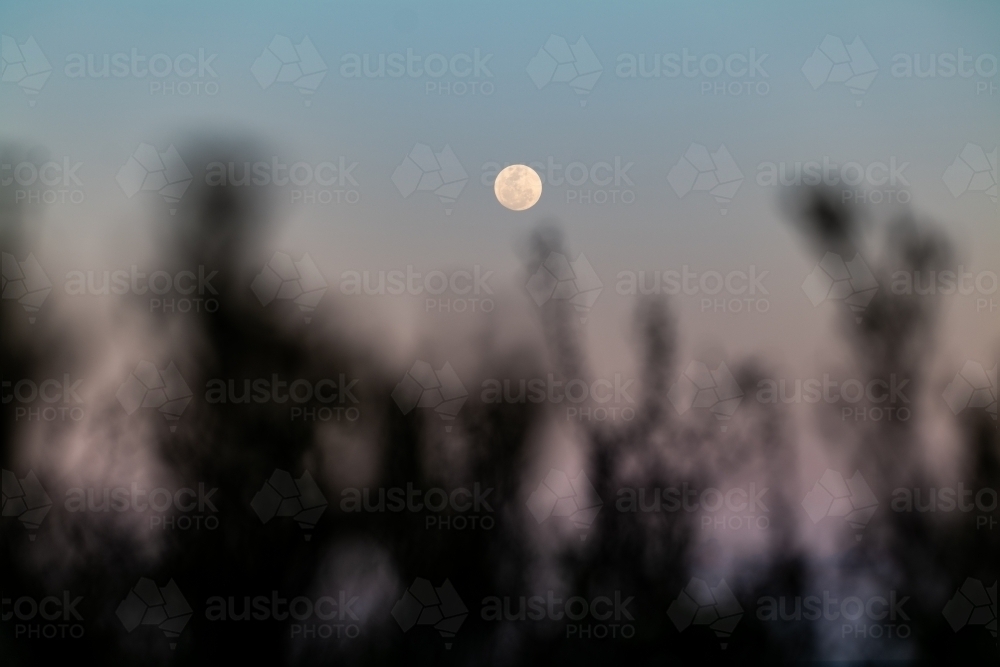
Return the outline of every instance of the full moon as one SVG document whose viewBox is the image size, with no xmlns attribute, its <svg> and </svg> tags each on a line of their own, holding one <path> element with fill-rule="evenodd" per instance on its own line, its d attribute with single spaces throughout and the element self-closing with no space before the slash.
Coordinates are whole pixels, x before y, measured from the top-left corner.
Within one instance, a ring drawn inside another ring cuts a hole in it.
<svg viewBox="0 0 1000 667">
<path fill-rule="evenodd" d="M 497 175 L 494 188 L 497 199 L 505 207 L 511 210 L 518 211 L 526 210 L 537 204 L 542 192 L 542 183 L 538 174 L 531 168 L 525 165 L 515 164 L 506 167 Z"/>
</svg>

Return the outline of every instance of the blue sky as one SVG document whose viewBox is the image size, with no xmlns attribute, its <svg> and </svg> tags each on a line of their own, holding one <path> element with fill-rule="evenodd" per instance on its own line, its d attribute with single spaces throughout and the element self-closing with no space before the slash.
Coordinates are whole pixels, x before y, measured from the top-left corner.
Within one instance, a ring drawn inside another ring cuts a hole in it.
<svg viewBox="0 0 1000 667">
<path fill-rule="evenodd" d="M 271 188 L 286 229 L 276 244 L 310 249 L 337 274 L 347 261 L 355 268 L 405 265 L 488 264 L 516 283 L 521 269 L 517 249 L 541 220 L 559 220 L 574 252 L 585 252 L 609 287 L 619 272 L 689 265 L 728 270 L 754 265 L 768 270 L 776 297 L 770 319 L 738 320 L 742 335 L 761 344 L 772 340 L 774 327 L 823 326 L 799 288 L 812 262 L 780 214 L 777 189 L 756 182 L 761 165 L 817 161 L 901 164 L 904 184 L 860 184 L 853 195 L 880 197 L 870 213 L 878 225 L 909 206 L 946 224 L 968 266 L 987 270 L 1000 253 L 996 204 L 982 191 L 952 195 L 942 175 L 968 143 L 989 152 L 997 147 L 1000 76 L 996 74 L 999 5 L 994 2 L 766 3 L 432 3 L 142 3 L 4 3 L 2 29 L 19 45 L 32 36 L 53 68 L 39 94 L 28 97 L 14 82 L 2 84 L 3 139 L 83 162 L 86 204 L 48 210 L 51 234 L 123 227 L 157 203 L 153 197 L 124 198 L 114 176 L 141 142 L 163 151 L 173 143 L 197 181 L 206 169 L 197 154 L 205 137 L 226 138 L 255 159 L 355 164 L 356 204 L 297 205 L 288 189 Z M 488 163 L 614 164 L 628 167 L 622 184 L 547 185 L 540 203 L 528 213 L 514 215 L 498 206 L 481 174 Z M 391 179 L 395 169 L 418 142 L 438 151 L 449 145 L 470 178 L 455 203 L 444 204 L 428 191 L 404 196 Z M 744 179 L 731 201 L 718 202 L 706 191 L 679 192 L 669 174 L 694 143 L 714 152 L 724 146 Z M 291 82 L 260 82 L 251 68 L 277 34 L 297 45 L 308 36 L 327 72 L 312 94 L 301 94 Z M 601 67 L 600 77 L 582 95 L 564 81 L 534 82 L 529 66 L 552 35 L 575 46 L 582 37 Z M 843 46 L 860 43 L 878 69 L 870 84 L 856 95 L 843 82 L 827 81 L 815 88 L 802 70 L 827 36 Z M 344 62 L 403 54 L 468 64 L 479 51 L 481 76 L 345 77 Z M 204 53 L 204 76 L 71 77 L 67 64 L 134 52 L 143 57 L 186 67 Z M 686 74 L 649 78 L 620 76 L 622 62 L 672 58 L 689 56 Z M 607 329 L 599 338 L 618 336 L 627 306 L 611 297 L 602 301 Z M 729 318 L 693 317 L 691 327 L 725 340 L 733 326 Z M 917 56 L 925 69 L 933 56 L 937 77 L 894 76 L 893 66 Z M 955 321 L 974 338 L 982 320 L 962 310 Z M 947 60 L 962 55 L 969 76 L 947 76 Z M 735 71 L 712 76 L 713 67 L 728 61 Z M 759 61 L 757 72 L 740 68 L 750 58 Z M 969 345 L 985 350 L 985 334 Z"/>
</svg>

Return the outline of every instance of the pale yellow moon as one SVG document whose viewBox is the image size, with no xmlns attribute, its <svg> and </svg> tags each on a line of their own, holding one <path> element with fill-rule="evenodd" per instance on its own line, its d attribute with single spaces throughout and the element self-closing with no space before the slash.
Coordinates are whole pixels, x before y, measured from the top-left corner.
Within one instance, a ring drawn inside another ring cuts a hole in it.
<svg viewBox="0 0 1000 667">
<path fill-rule="evenodd" d="M 526 210 L 537 204 L 542 192 L 542 183 L 538 174 L 531 168 L 525 165 L 515 164 L 506 167 L 497 175 L 494 188 L 497 199 L 505 207 L 511 210 L 518 211 Z"/>
</svg>

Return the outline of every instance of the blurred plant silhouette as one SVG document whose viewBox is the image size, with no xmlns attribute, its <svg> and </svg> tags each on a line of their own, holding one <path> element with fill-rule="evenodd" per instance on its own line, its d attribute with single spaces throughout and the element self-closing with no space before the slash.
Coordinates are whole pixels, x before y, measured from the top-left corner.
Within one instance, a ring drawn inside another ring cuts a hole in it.
<svg viewBox="0 0 1000 667">
<path fill-rule="evenodd" d="M 5 664 L 52 664 L 85 656 L 95 664 L 436 664 L 783 664 L 830 657 L 815 626 L 765 623 L 753 613 L 757 598 L 807 595 L 828 580 L 864 580 L 908 597 L 913 635 L 890 655 L 861 656 L 954 664 L 981 662 L 983 646 L 960 640 L 942 621 L 941 608 L 968 576 L 995 582 L 1000 553 L 998 531 L 973 531 L 953 514 L 879 511 L 867 527 L 865 540 L 848 544 L 835 559 L 817 559 L 801 532 L 799 449 L 785 408 L 746 400 L 723 433 L 711 415 L 680 418 L 666 397 L 679 368 L 673 316 L 665 300 L 649 300 L 636 310 L 635 345 L 642 370 L 635 420 L 578 424 L 573 431 L 581 468 L 604 504 L 583 540 L 543 535 L 525 502 L 538 483 L 551 406 L 529 403 L 483 403 L 473 391 L 448 435 L 435 414 L 418 409 L 403 415 L 390 397 L 401 373 L 372 342 L 358 341 L 331 301 L 316 311 L 308 326 L 290 301 L 262 307 L 248 286 L 269 258 L 270 204 L 248 189 L 196 185 L 167 223 L 152 224 L 160 264 L 169 272 L 201 264 L 219 272 L 213 283 L 224 299 L 218 313 L 148 314 L 129 304 L 96 321 L 76 322 L 55 304 L 30 325 L 19 309 L 3 306 L 2 358 L 4 379 L 104 375 L 93 349 L 132 349 L 137 331 L 149 332 L 162 358 L 175 362 L 195 395 L 172 433 L 163 420 L 129 421 L 110 395 L 79 423 L 18 422 L 3 409 L 3 469 L 37 472 L 56 504 L 34 542 L 25 541 L 20 524 L 5 519 L 0 557 L 5 597 L 69 590 L 85 597 L 86 637 L 76 642 L 14 642 L 0 635 Z M 905 215 L 880 231 L 827 191 L 810 189 L 786 192 L 785 208 L 817 260 L 831 252 L 847 259 L 859 253 L 883 286 L 893 271 L 937 271 L 951 265 L 947 240 L 935 226 Z M 141 451 L 150 476 L 217 487 L 218 529 L 160 532 L 119 524 L 113 515 L 71 516 L 62 511 L 61 481 L 74 459 L 87 469 L 87 486 L 129 485 L 116 456 Z M 860 316 L 845 306 L 841 328 L 863 380 L 897 376 L 911 378 L 911 395 L 920 396 L 936 381 L 927 365 L 940 313 L 934 300 L 877 291 Z M 700 539 L 696 515 L 688 512 L 618 512 L 617 489 L 708 488 L 749 471 L 769 487 L 770 530 L 763 533 L 764 546 L 747 556 L 726 542 Z M 885 499 L 895 487 L 933 486 L 933 476 L 917 447 L 919 422 L 838 422 L 831 407 L 823 439 Z M 342 512 L 341 492 L 359 451 L 370 466 L 360 487 L 490 487 L 493 530 L 427 530 L 423 516 L 404 512 Z M 483 598 L 530 595 L 555 589 L 564 596 L 630 595 L 635 636 L 626 641 L 566 639 L 565 622 L 485 622 L 478 614 Z M 257 596 L 336 595 L 358 596 L 360 637 L 293 642 L 286 623 L 211 622 L 203 612 L 208 598 Z M 302 378 L 313 383 L 342 375 L 356 379 L 361 419 L 351 423 L 290 421 L 285 404 L 207 404 L 200 389 L 213 379 Z M 541 310 L 547 349 L 501 348 L 487 338 L 477 343 L 478 370 L 466 376 L 470 387 L 487 378 L 588 378 L 578 315 L 568 303 L 553 301 Z M 140 578 L 175 581 L 195 613 L 171 650 L 160 633 L 124 632 L 114 611 Z M 448 648 L 437 632 L 402 632 L 389 611 L 416 578 L 451 582 L 470 612 Z M 745 611 L 724 651 L 708 629 L 679 632 L 667 609 L 694 576 L 714 586 L 724 577 Z M 276 469 L 298 479 L 307 471 L 329 504 L 306 538 L 295 520 L 261 522 L 250 503 Z M 996 423 L 981 410 L 958 415 L 967 479 L 978 488 L 1000 486 Z M 3 250 L 19 259 L 44 244 L 27 210 L 6 199 L 2 202 Z M 553 252 L 567 253 L 556 222 L 538 227 L 527 272 Z M 729 365 L 747 394 L 768 374 L 768 360 L 756 358 Z M 224 148 L 206 143 L 205 154 L 229 156 Z"/>
</svg>

